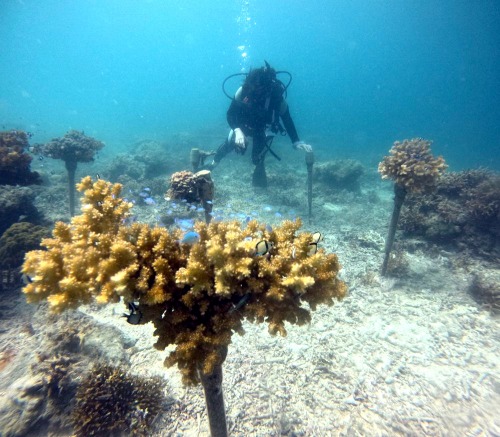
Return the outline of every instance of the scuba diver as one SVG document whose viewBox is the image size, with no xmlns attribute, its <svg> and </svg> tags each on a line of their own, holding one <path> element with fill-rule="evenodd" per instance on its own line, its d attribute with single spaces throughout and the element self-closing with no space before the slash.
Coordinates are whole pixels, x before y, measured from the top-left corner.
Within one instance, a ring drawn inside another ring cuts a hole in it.
<svg viewBox="0 0 500 437">
<path fill-rule="evenodd" d="M 227 120 L 231 129 L 225 141 L 217 150 L 209 168 L 213 169 L 220 161 L 226 155 L 232 150 L 239 154 L 245 154 L 249 142 L 247 138 L 252 137 L 252 161 L 255 166 L 252 181 L 255 187 L 267 187 L 267 179 L 264 162 L 267 151 L 280 161 L 280 158 L 270 149 L 275 134 L 289 135 L 294 149 L 298 149 L 308 152 L 312 151 L 312 147 L 299 139 L 295 126 L 290 114 L 286 100 L 286 91 L 291 82 L 291 75 L 287 72 L 277 72 L 265 60 L 265 66 L 257 69 L 253 69 L 247 74 L 241 72 L 230 76 L 223 82 L 223 92 L 232 100 L 227 113 Z M 243 85 L 236 91 L 234 98 L 228 95 L 224 86 L 227 80 L 237 75 L 246 75 Z M 290 79 L 286 86 L 276 77 L 280 73 L 288 74 Z M 280 119 L 283 123 L 284 127 L 280 124 Z"/>
</svg>

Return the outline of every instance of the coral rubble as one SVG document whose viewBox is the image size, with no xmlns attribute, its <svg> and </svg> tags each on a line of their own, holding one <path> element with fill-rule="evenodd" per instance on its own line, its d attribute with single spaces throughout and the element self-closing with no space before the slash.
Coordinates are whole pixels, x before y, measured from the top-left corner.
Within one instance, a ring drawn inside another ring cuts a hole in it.
<svg viewBox="0 0 500 437">
<path fill-rule="evenodd" d="M 379 165 L 378 170 L 381 174 L 383 179 L 393 179 L 396 183 L 410 192 L 418 192 L 425 191 L 433 187 L 438 179 L 447 167 L 442 157 L 435 157 L 431 154 L 430 149 L 431 142 L 420 138 L 415 138 L 410 140 L 396 141 L 390 151 L 390 155 L 383 158 Z"/>
<path fill-rule="evenodd" d="M 75 360 L 65 355 L 40 354 L 36 351 L 35 356 L 36 360 L 22 369 L 17 378 L 2 395 L 0 402 L 0 427 L 2 436 L 54 435 L 52 434 L 67 435 L 71 433 L 72 427 L 69 417 L 73 403 L 72 401 L 76 392 L 77 381 L 81 368 Z"/>
<path fill-rule="evenodd" d="M 24 288 L 29 303 L 46 300 L 55 312 L 90 302 L 116 302 L 121 298 L 126 302 L 136 301 L 143 316 L 143 322 L 154 322 L 157 337 L 156 348 L 163 350 L 170 345 L 176 345 L 165 362 L 166 366 L 177 364 L 186 383 L 199 383 L 199 370 L 208 374 L 225 359 L 220 352 L 230 344 L 233 332 L 243 333 L 242 321 L 268 322 L 270 334 L 286 335 L 285 322 L 301 325 L 310 321 L 310 311 L 304 303 L 314 310 L 318 304 L 333 304 L 333 300 L 344 298 L 347 286 L 337 277 L 340 267 L 336 254 L 326 254 L 322 248 L 310 256 L 311 233 L 299 233 L 300 221 L 286 221 L 272 230 L 253 220 L 243 227 L 237 222 L 195 223 L 195 230 L 200 236 L 194 244 L 183 244 L 181 230 L 170 232 L 165 229 L 137 223 L 125 224 L 132 205 L 120 197 L 121 185 L 85 177 L 77 187 L 84 192 L 81 215 L 73 218 L 70 224 L 57 222 L 52 238 L 41 241 L 45 249 L 27 253 L 23 270 L 33 281 Z M 272 249 L 264 257 L 256 254 L 256 243 L 266 240 Z"/>
<path fill-rule="evenodd" d="M 29 146 L 29 137 L 26 132 L 18 130 L 4 131 L 0 132 L 0 185 L 27 185 L 41 183 L 41 179 L 39 173 L 30 171 L 30 166 L 32 159 L 31 155 L 27 153 Z"/>
</svg>

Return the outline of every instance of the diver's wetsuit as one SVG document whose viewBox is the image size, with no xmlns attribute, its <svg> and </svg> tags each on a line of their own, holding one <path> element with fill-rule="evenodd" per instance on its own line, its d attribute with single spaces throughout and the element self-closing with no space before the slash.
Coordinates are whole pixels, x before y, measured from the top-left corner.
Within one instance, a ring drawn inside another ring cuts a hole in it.
<svg viewBox="0 0 500 437">
<path fill-rule="evenodd" d="M 267 149 L 266 144 L 268 140 L 265 130 L 270 129 L 274 134 L 284 131 L 280 124 L 280 118 L 283 123 L 285 130 L 293 143 L 299 142 L 299 138 L 287 104 L 282 94 L 282 89 L 276 85 L 268 96 L 255 97 L 250 95 L 244 95 L 243 88 L 239 88 L 227 112 L 227 120 L 231 130 L 226 140 L 218 149 L 214 157 L 214 163 L 218 164 L 221 159 L 231 151 L 235 149 L 234 136 L 234 129 L 240 128 L 245 136 L 253 137 L 252 158 L 253 164 L 257 166 L 254 175 L 254 185 L 266 186 L 264 160 Z"/>
</svg>

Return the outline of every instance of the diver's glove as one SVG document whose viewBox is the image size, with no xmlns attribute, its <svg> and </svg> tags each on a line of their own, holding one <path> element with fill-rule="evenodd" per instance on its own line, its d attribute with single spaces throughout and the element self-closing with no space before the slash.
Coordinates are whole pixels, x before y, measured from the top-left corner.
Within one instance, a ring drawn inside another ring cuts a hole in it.
<svg viewBox="0 0 500 437">
<path fill-rule="evenodd" d="M 312 146 L 308 144 L 303 141 L 297 141 L 293 143 L 293 148 L 297 150 L 302 150 L 305 152 L 311 152 L 313 151 Z"/>
<path fill-rule="evenodd" d="M 240 128 L 235 128 L 233 132 L 234 132 L 234 140 L 235 146 L 237 151 L 243 152 L 245 150 L 246 146 L 245 136 Z"/>
</svg>

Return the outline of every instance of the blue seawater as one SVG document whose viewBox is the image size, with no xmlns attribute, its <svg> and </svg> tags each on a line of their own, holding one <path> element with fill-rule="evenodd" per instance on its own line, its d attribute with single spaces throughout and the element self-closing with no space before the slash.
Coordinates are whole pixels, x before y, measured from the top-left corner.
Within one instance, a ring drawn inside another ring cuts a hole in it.
<svg viewBox="0 0 500 437">
<path fill-rule="evenodd" d="M 294 78 L 288 92 L 288 100 L 301 137 L 326 155 L 379 161 L 395 140 L 416 137 L 432 138 L 436 154 L 443 154 L 455 170 L 480 165 L 498 169 L 500 144 L 500 9 L 496 0 L 317 1 L 197 0 L 68 0 L 2 0 L 0 18 L 0 129 L 23 128 L 35 134 L 33 141 L 44 142 L 74 127 L 107 142 L 107 152 L 144 137 L 162 139 L 177 132 L 211 128 L 224 135 L 227 100 L 221 91 L 221 83 L 227 75 L 262 66 L 265 59 L 277 69 L 290 71 Z M 237 77 L 227 83 L 231 95 L 241 81 Z"/>
</svg>

